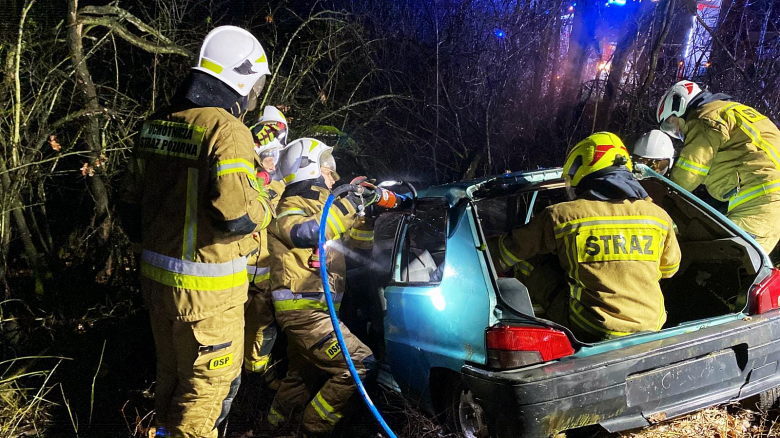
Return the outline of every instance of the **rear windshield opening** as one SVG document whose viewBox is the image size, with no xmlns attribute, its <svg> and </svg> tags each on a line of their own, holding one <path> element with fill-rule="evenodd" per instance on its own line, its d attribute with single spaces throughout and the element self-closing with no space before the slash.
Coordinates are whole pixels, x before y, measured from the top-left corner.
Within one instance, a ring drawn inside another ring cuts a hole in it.
<svg viewBox="0 0 780 438">
<path fill-rule="evenodd" d="M 668 318 L 662 330 L 693 321 L 721 316 L 742 311 L 746 304 L 747 293 L 755 278 L 759 263 L 758 254 L 747 242 L 722 225 L 704 209 L 668 188 L 662 181 L 655 179 L 646 179 L 641 181 L 655 203 L 663 208 L 671 216 L 682 253 L 680 270 L 672 279 L 660 280 Z M 480 200 L 477 204 L 482 229 L 485 236 L 495 236 L 524 225 L 528 219 L 548 206 L 567 200 L 564 188 L 539 190 L 534 198 L 534 191 L 507 196 Z M 549 292 L 536 290 L 538 286 L 522 274 L 522 266 L 516 265 L 514 271 L 509 273 L 524 284 L 533 304 L 533 316 L 545 318 L 544 306 L 537 300 Z M 541 256 L 535 260 L 536 268 L 542 268 L 547 276 L 558 276 L 561 280 L 560 285 L 567 291 L 566 275 L 560 267 L 557 256 Z"/>
</svg>

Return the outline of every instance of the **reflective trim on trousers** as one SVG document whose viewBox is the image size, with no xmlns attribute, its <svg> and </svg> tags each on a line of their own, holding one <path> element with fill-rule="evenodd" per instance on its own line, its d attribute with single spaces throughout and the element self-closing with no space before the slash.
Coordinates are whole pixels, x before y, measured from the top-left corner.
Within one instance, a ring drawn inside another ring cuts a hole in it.
<svg viewBox="0 0 780 438">
<path fill-rule="evenodd" d="M 247 273 L 249 281 L 255 284 L 258 284 L 270 280 L 270 267 L 257 267 L 253 265 L 247 265 Z"/>
<path fill-rule="evenodd" d="M 247 371 L 252 372 L 263 372 L 267 369 L 271 356 L 267 355 L 255 361 L 244 360 L 244 367 Z"/>
<path fill-rule="evenodd" d="M 253 275 L 265 275 L 270 273 L 270 267 L 257 267 L 253 265 L 247 265 L 247 268 L 248 274 Z"/>
<path fill-rule="evenodd" d="M 516 266 L 515 264 L 515 269 L 516 269 L 521 273 L 526 276 L 530 276 L 534 268 L 534 266 L 524 260 L 520 260 Z"/>
<path fill-rule="evenodd" d="M 334 411 L 333 407 L 323 398 L 321 393 L 319 391 L 316 396 L 315 396 L 310 403 L 311 405 L 322 419 L 326 421 L 332 425 L 334 425 L 341 419 L 342 415 Z"/>
<path fill-rule="evenodd" d="M 302 310 L 319 310 L 328 311 L 327 303 L 325 302 L 324 293 L 320 292 L 304 293 L 296 293 L 285 289 L 273 291 L 272 294 L 273 302 L 275 310 L 279 311 Z M 344 293 L 342 292 L 333 294 L 334 305 L 337 311 L 339 310 Z"/>
<path fill-rule="evenodd" d="M 270 424 L 274 427 L 278 427 L 281 422 L 285 421 L 285 417 L 278 411 L 273 407 L 271 407 L 267 419 Z"/>
</svg>

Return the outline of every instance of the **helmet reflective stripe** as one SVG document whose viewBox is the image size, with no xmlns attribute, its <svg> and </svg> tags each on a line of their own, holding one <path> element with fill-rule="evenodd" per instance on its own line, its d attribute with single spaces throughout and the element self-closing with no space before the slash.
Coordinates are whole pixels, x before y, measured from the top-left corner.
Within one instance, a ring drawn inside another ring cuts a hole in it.
<svg viewBox="0 0 780 438">
<path fill-rule="evenodd" d="M 657 120 L 660 125 L 671 116 L 682 117 L 686 110 L 690 101 L 703 91 L 696 83 L 689 81 L 679 81 L 668 90 L 660 101 L 657 110 Z"/>
<path fill-rule="evenodd" d="M 333 148 L 315 139 L 309 138 L 303 138 L 294 141 L 282 150 L 279 157 L 278 170 L 283 176 L 283 181 L 287 184 L 301 181 L 318 179 L 321 175 L 320 166 L 325 165 L 329 168 L 333 166 L 331 170 L 335 171 L 335 162 L 332 157 L 331 152 Z"/>
<path fill-rule="evenodd" d="M 608 132 L 600 132 L 591 135 L 577 144 L 569 154 L 563 167 L 563 177 L 571 187 L 576 187 L 584 177 L 598 171 L 614 166 L 625 166 L 632 171 L 632 166 L 629 154 L 622 142 L 616 135 Z"/>
<path fill-rule="evenodd" d="M 233 26 L 220 26 L 209 32 L 202 45 L 197 65 L 192 69 L 204 72 L 215 77 L 229 86 L 241 96 L 248 96 L 255 86 L 263 76 L 270 74 L 267 59 L 263 48 L 254 36 L 246 30 Z"/>
</svg>

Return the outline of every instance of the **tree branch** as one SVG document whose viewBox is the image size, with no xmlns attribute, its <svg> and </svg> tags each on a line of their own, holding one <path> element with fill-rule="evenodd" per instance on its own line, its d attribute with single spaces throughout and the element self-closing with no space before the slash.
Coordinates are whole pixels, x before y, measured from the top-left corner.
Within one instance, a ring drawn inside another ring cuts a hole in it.
<svg viewBox="0 0 780 438">
<path fill-rule="evenodd" d="M 160 32 L 152 28 L 130 13 L 116 6 L 85 6 L 79 10 L 79 20 L 81 24 L 102 26 L 109 29 L 131 44 L 147 52 L 158 54 L 175 54 L 191 58 L 195 56 L 188 50 L 174 43 Z M 121 22 L 127 21 L 143 32 L 162 42 L 162 44 L 157 44 L 150 41 L 129 31 Z"/>
<path fill-rule="evenodd" d="M 351 103 L 340 108 L 325 115 L 320 117 L 320 120 L 323 120 L 355 106 L 366 104 L 374 101 L 392 98 L 396 98 L 400 100 L 414 100 L 407 96 L 392 94 L 387 94 L 385 95 L 377 96 L 364 100 L 357 102 Z"/>
<path fill-rule="evenodd" d="M 683 2 L 688 10 L 690 11 L 699 23 L 711 36 L 714 41 L 718 43 L 737 69 L 746 80 L 750 80 L 748 76 L 744 69 L 740 66 L 735 56 L 730 52 L 725 44 L 723 44 L 721 40 L 713 29 L 705 23 L 699 15 L 695 7 L 693 7 L 687 2 Z"/>
</svg>

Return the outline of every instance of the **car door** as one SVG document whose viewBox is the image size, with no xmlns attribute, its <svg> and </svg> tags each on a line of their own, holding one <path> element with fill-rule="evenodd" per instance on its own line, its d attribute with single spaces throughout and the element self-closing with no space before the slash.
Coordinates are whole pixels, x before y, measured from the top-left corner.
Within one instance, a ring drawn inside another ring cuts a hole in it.
<svg viewBox="0 0 780 438">
<path fill-rule="evenodd" d="M 391 282 L 385 290 L 387 309 L 384 325 L 387 360 L 392 374 L 402 391 L 422 396 L 425 403 L 428 399 L 430 369 L 439 367 L 459 372 L 464 362 L 486 363 L 484 331 L 490 325 L 495 299 L 486 277 L 486 268 L 483 256 L 479 248 L 472 206 L 465 201 L 451 208 L 443 198 L 420 199 L 414 213 L 406 216 L 396 242 L 395 261 Z"/>
</svg>

